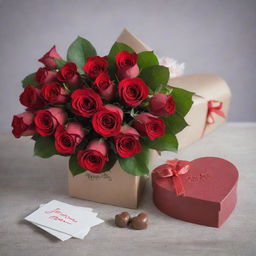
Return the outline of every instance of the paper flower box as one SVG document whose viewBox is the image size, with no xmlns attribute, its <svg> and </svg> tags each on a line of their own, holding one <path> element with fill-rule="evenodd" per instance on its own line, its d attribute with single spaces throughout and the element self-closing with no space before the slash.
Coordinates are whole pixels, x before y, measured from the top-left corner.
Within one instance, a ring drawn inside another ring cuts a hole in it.
<svg viewBox="0 0 256 256">
<path fill-rule="evenodd" d="M 137 209 L 144 187 L 145 183 L 147 179 L 146 176 L 135 176 L 123 171 L 118 162 L 111 169 L 110 171 L 104 173 L 98 174 L 94 174 L 89 172 L 85 172 L 75 176 L 72 175 L 70 171 L 68 171 L 68 187 L 69 195 L 73 197 L 84 199 L 101 203 L 107 204 L 134 209 Z"/>
<path fill-rule="evenodd" d="M 74 176 L 72 174 L 69 170 L 68 173 L 68 192 L 70 196 L 78 198 L 116 206 L 130 208 L 135 210 L 138 206 L 143 193 L 145 184 L 149 180 L 147 175 L 142 176 L 138 176 L 132 175 L 122 170 L 120 165 L 117 161 L 116 163 L 110 170 L 110 171 L 98 174 L 94 174 L 89 172 L 85 172 Z M 152 166 L 157 156 L 156 151 L 152 150 L 150 152 L 150 158 L 149 169 Z"/>
<path fill-rule="evenodd" d="M 212 131 L 225 122 L 228 114 L 231 98 L 231 93 L 229 87 L 225 81 L 219 77 L 211 74 L 197 74 L 195 75 L 187 75 L 169 79 L 169 85 L 191 91 L 195 93 L 193 97 L 193 105 L 189 113 L 185 117 L 186 122 L 189 124 L 186 128 L 177 134 L 177 136 L 179 143 L 179 150 L 189 145 L 203 137 L 205 135 Z M 117 41 L 130 44 L 137 52 L 153 50 L 151 48 L 126 29 L 125 28 L 118 38 Z M 209 125 L 207 122 L 208 113 L 214 118 Z M 212 102 L 213 107 L 211 113 L 208 112 L 208 103 Z M 218 114 L 218 110 L 222 112 L 222 114 Z"/>
</svg>

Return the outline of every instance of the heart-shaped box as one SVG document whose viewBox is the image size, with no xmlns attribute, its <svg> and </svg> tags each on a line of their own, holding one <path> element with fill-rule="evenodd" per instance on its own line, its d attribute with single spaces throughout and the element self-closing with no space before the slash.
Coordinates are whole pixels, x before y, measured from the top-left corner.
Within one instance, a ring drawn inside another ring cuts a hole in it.
<svg viewBox="0 0 256 256">
<path fill-rule="evenodd" d="M 153 199 L 154 203 L 160 211 L 172 217 L 186 221 L 203 225 L 214 227 L 220 227 L 230 215 L 235 207 L 237 200 L 237 192 L 238 172 L 236 167 L 231 163 L 224 159 L 213 157 L 202 157 L 194 160 L 190 162 L 190 168 L 188 172 L 179 176 L 179 178 L 185 190 L 185 195 L 177 195 L 172 177 L 160 177 L 156 174 L 155 169 L 152 173 Z"/>
</svg>

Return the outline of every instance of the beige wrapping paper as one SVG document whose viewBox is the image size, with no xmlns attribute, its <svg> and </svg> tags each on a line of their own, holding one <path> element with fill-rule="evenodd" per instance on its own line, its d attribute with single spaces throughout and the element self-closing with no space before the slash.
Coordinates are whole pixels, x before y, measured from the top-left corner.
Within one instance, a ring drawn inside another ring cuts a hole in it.
<svg viewBox="0 0 256 256">
<path fill-rule="evenodd" d="M 197 75 L 193 75 L 183 76 L 175 78 L 169 80 L 169 84 L 172 86 L 182 88 L 195 93 L 195 95 L 193 98 L 194 103 L 190 111 L 185 118 L 185 119 L 189 125 L 184 130 L 180 132 L 177 136 L 179 143 L 179 149 L 183 148 L 200 139 L 204 135 L 215 129 L 227 119 L 222 118 L 214 113 L 213 115 L 214 119 L 214 123 L 206 126 L 206 121 L 208 110 L 208 101 L 215 100 L 223 102 L 222 110 L 227 118 L 230 103 L 231 93 L 229 88 L 226 82 L 222 79 L 217 76 L 209 74 L 199 74 Z M 141 41 L 141 40 L 131 33 L 126 29 L 124 29 L 116 41 L 127 44 L 137 52 L 146 51 L 151 51 L 152 49 Z"/>
<path fill-rule="evenodd" d="M 206 134 L 212 131 L 225 122 L 226 118 L 224 118 L 214 113 L 213 112 L 214 122 L 215 123 L 206 125 L 206 121 L 208 109 L 208 101 L 212 100 L 216 100 L 223 103 L 222 110 L 226 117 L 227 117 L 230 103 L 231 95 L 230 89 L 225 81 L 217 76 L 209 74 L 202 74 L 200 75 L 190 75 L 178 77 L 170 80 L 169 84 L 172 86 L 182 88 L 193 92 L 196 94 L 193 98 L 194 103 L 190 111 L 186 116 L 185 119 L 189 125 L 184 130 L 180 132 L 177 136 L 179 143 L 179 149 L 183 148 L 196 141 Z"/>
</svg>

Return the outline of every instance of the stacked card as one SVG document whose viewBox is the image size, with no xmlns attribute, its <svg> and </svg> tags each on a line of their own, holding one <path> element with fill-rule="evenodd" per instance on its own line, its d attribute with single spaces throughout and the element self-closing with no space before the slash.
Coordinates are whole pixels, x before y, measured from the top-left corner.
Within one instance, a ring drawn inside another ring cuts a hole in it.
<svg viewBox="0 0 256 256">
<path fill-rule="evenodd" d="M 99 224 L 104 222 L 103 220 L 97 217 L 97 213 L 94 213 L 91 208 L 81 207 L 75 206 L 61 202 L 56 200 L 53 200 L 43 205 L 37 210 L 24 219 L 31 222 L 37 226 L 58 238 L 63 241 L 67 240 L 72 237 L 83 239 L 89 232 L 91 227 Z"/>
</svg>

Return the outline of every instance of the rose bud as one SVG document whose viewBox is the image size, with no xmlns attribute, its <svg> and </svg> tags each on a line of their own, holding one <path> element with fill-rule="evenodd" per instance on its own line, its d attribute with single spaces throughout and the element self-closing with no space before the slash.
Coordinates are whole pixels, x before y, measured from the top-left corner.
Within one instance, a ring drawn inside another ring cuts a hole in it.
<svg viewBox="0 0 256 256">
<path fill-rule="evenodd" d="M 34 114 L 30 112 L 27 111 L 20 114 L 16 115 L 13 116 L 12 126 L 13 128 L 12 132 L 13 134 L 16 138 L 20 138 L 22 136 L 29 136 L 35 134 L 34 123 Z"/>
<path fill-rule="evenodd" d="M 123 113 L 121 109 L 115 106 L 111 105 L 105 105 L 101 110 L 94 114 L 93 118 L 92 119 L 92 125 L 94 129 L 96 132 L 104 137 L 109 137 L 116 136 L 118 135 L 120 131 L 123 118 Z"/>
<path fill-rule="evenodd" d="M 48 103 L 53 104 L 62 104 L 68 101 L 68 94 L 66 90 L 58 83 L 56 82 L 54 82 L 50 84 L 45 84 L 42 88 L 42 95 L 43 97 Z"/>
<path fill-rule="evenodd" d="M 107 72 L 108 70 L 108 66 L 107 57 L 103 57 L 95 56 L 93 57 L 89 57 L 88 56 L 87 61 L 84 66 L 84 70 L 92 80 L 95 80 L 98 75 L 102 72 Z"/>
<path fill-rule="evenodd" d="M 148 94 L 149 91 L 147 86 L 141 78 L 126 78 L 119 82 L 118 88 L 118 92 L 119 96 L 124 104 L 129 105 L 127 106 L 135 107 L 141 104 L 141 102 L 147 98 Z"/>
<path fill-rule="evenodd" d="M 73 154 L 75 151 L 77 145 L 81 142 L 84 137 L 84 133 L 82 125 L 76 122 L 71 122 L 64 126 L 60 125 L 57 128 L 55 134 L 55 147 L 59 153 L 66 154 Z"/>
<path fill-rule="evenodd" d="M 140 134 L 142 136 L 147 136 L 149 139 L 154 140 L 155 138 L 163 136 L 165 132 L 165 124 L 163 120 L 151 114 L 147 113 L 142 113 L 135 117 L 135 118 L 132 125 Z"/>
<path fill-rule="evenodd" d="M 130 53 L 127 51 L 120 51 L 116 56 L 117 76 L 118 74 L 119 79 L 128 78 L 136 78 L 139 73 L 139 68 L 137 64 L 137 59 L 138 57 L 136 53 Z"/>
<path fill-rule="evenodd" d="M 57 79 L 62 82 L 65 82 L 72 86 L 72 87 L 77 88 L 80 84 L 81 80 L 79 74 L 77 70 L 77 67 L 75 63 L 70 62 L 66 64 L 60 69 L 60 70 L 57 74 Z"/>
<path fill-rule="evenodd" d="M 115 147 L 118 154 L 122 157 L 130 157 L 140 152 L 142 147 L 139 141 L 139 133 L 133 128 L 126 125 L 122 127 L 120 132 L 114 139 Z"/>
<path fill-rule="evenodd" d="M 101 108 L 103 104 L 101 99 L 99 95 L 92 89 L 91 88 L 87 88 L 85 89 L 79 89 L 74 91 L 71 96 L 72 103 L 72 107 L 77 115 L 80 115 L 84 117 L 90 117 L 95 113 Z"/>
<path fill-rule="evenodd" d="M 150 99 L 149 108 L 151 113 L 158 116 L 164 116 L 171 115 L 175 113 L 176 107 L 175 102 L 172 96 L 170 96 L 160 93 L 159 93 L 155 95 Z"/>
<path fill-rule="evenodd" d="M 35 78 L 36 82 L 40 84 L 41 85 L 45 84 L 46 83 L 50 83 L 54 81 L 56 81 L 56 74 L 58 74 L 54 71 L 50 70 L 46 68 L 39 68 L 37 72 L 36 73 Z"/>
<path fill-rule="evenodd" d="M 43 57 L 38 60 L 40 62 L 44 64 L 45 66 L 46 67 L 50 69 L 55 69 L 57 68 L 54 58 L 58 59 L 62 59 L 61 57 L 56 50 L 56 48 L 54 45 Z"/>
<path fill-rule="evenodd" d="M 97 89 L 97 90 L 103 99 L 105 99 L 109 101 L 114 98 L 115 92 L 115 86 L 113 82 L 110 79 L 109 75 L 106 73 L 100 73 L 97 77 L 94 82 L 94 84 Z"/>
<path fill-rule="evenodd" d="M 104 167 L 106 161 L 108 161 L 107 152 L 107 146 L 103 139 L 99 140 L 94 140 L 89 143 L 85 150 L 80 150 L 77 156 L 78 162 L 80 166 L 94 173 L 99 173 Z"/>
<path fill-rule="evenodd" d="M 37 111 L 35 116 L 34 123 L 35 121 L 36 131 L 42 136 L 46 136 L 50 135 L 54 133 L 58 125 L 63 125 L 66 123 L 67 119 L 67 115 L 65 111 L 63 109 L 59 108 L 47 108 L 49 109 L 45 109 Z"/>
<path fill-rule="evenodd" d="M 30 109 L 35 109 L 42 108 L 44 105 L 44 101 L 41 95 L 41 89 L 35 87 L 31 85 L 28 85 L 21 94 L 20 97 L 20 103 L 25 106 L 29 108 Z"/>
</svg>

